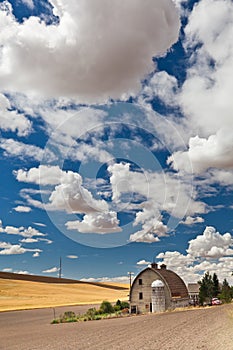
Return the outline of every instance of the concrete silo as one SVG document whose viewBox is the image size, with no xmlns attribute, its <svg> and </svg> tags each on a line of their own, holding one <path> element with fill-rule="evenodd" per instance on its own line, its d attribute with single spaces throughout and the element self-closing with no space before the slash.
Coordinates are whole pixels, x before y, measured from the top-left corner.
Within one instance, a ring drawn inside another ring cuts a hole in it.
<svg viewBox="0 0 233 350">
<path fill-rule="evenodd" d="M 160 280 L 154 280 L 156 281 L 152 282 L 151 289 L 152 287 L 152 298 L 151 296 L 152 304 L 152 312 L 161 312 L 165 311 L 165 292 L 164 283 Z"/>
</svg>

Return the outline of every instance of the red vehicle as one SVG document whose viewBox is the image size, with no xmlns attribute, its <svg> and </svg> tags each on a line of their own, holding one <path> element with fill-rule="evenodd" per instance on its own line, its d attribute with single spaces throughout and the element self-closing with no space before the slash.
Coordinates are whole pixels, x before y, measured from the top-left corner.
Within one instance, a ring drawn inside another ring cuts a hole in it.
<svg viewBox="0 0 233 350">
<path fill-rule="evenodd" d="M 211 304 L 214 305 L 220 305 L 221 303 L 221 301 L 217 298 L 212 298 L 212 300 Z"/>
</svg>

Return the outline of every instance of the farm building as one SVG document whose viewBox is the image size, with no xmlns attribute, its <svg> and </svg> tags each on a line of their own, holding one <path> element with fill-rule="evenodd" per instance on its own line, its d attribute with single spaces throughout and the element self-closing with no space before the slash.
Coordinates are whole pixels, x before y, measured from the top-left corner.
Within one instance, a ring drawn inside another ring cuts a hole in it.
<svg viewBox="0 0 233 350">
<path fill-rule="evenodd" d="M 169 271 L 163 263 L 159 269 L 157 264 L 153 263 L 150 267 L 148 267 L 139 273 L 133 282 L 130 293 L 130 307 L 131 313 L 158 312 L 164 311 L 170 309 L 174 309 L 178 307 L 189 306 L 189 296 L 188 291 L 184 282 L 177 274 L 170 270 Z"/>
<path fill-rule="evenodd" d="M 197 283 L 189 283 L 188 286 L 188 291 L 190 300 L 190 304 L 193 305 L 198 305 L 199 301 L 199 293 L 200 285 Z"/>
</svg>

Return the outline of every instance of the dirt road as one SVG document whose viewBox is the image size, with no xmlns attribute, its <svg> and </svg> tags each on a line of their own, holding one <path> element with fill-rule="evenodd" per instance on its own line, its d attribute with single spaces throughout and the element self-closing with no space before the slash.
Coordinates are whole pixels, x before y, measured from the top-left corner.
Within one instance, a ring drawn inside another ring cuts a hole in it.
<svg viewBox="0 0 233 350">
<path fill-rule="evenodd" d="M 53 317 L 53 309 L 23 311 L 0 313 L 0 350 L 36 350 L 40 349 L 47 350 L 67 350 L 71 349 L 78 350 L 88 349 L 97 350 L 170 350 L 188 350 L 192 349 L 213 350 L 233 350 L 233 305 L 225 305 L 191 311 L 176 312 L 143 316 L 138 316 L 115 319 L 55 325 L 50 325 L 49 323 Z M 81 312 L 86 311 L 81 307 L 71 308 L 76 312 Z M 56 313 L 60 313 L 69 308 L 57 308 Z"/>
</svg>

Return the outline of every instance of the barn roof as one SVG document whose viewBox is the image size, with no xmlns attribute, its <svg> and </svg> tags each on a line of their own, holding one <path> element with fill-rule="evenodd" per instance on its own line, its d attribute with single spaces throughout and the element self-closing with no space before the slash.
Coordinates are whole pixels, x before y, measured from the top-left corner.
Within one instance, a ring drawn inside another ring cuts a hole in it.
<svg viewBox="0 0 233 350">
<path fill-rule="evenodd" d="M 141 278 L 141 277 L 145 271 L 150 270 L 155 272 L 159 277 L 168 287 L 170 291 L 172 299 L 173 298 L 188 298 L 189 296 L 187 288 L 183 280 L 174 272 L 165 268 L 167 267 L 164 264 L 164 267 L 159 269 L 156 267 L 148 267 L 139 273 L 133 282 L 131 292 L 135 284 L 139 277 Z M 153 279 L 151 283 L 154 281 Z"/>
<path fill-rule="evenodd" d="M 162 280 L 166 280 L 165 281 L 169 287 L 171 294 L 172 297 L 179 297 L 184 298 L 188 297 L 188 291 L 186 286 L 183 280 L 174 272 L 170 270 L 166 269 L 160 269 L 150 268 L 153 270 L 159 275 L 160 275 Z"/>
</svg>

